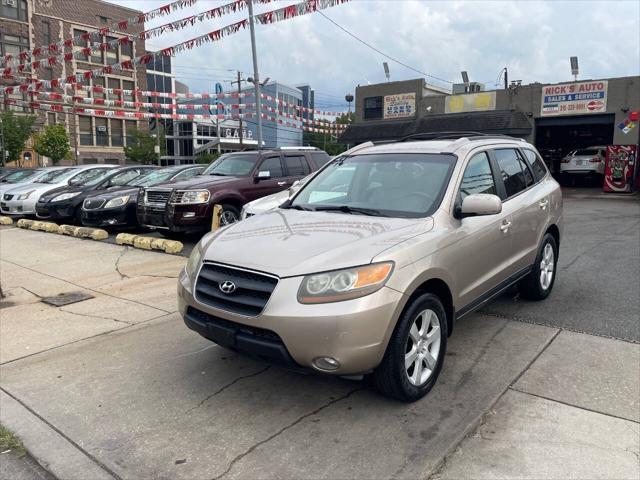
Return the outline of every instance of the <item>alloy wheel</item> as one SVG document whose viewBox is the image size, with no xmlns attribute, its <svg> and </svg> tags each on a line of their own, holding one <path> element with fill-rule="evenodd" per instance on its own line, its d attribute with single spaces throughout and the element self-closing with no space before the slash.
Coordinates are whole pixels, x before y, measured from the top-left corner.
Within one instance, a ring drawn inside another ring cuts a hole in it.
<svg viewBox="0 0 640 480">
<path fill-rule="evenodd" d="M 406 344 L 405 355 L 405 372 L 411 384 L 419 387 L 425 384 L 428 380 L 436 367 L 440 351 L 441 337 L 441 328 L 439 319 L 437 315 L 433 310 L 427 309 L 419 313 L 414 320 L 410 329 Z"/>
<path fill-rule="evenodd" d="M 223 210 L 220 215 L 220 222 L 221 226 L 224 226 L 229 225 L 238 221 L 238 217 L 237 216 L 233 211 L 227 210 Z"/>
<path fill-rule="evenodd" d="M 554 252 L 553 248 L 551 244 L 547 243 L 544 248 L 542 258 L 540 264 L 540 284 L 543 290 L 547 290 L 550 286 L 552 282 L 553 278 L 555 265 L 554 256 Z"/>
</svg>

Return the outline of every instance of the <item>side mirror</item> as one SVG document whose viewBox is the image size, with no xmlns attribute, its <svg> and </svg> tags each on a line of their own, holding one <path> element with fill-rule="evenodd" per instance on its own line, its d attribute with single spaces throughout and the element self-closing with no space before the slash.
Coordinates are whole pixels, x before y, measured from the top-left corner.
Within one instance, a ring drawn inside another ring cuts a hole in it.
<svg viewBox="0 0 640 480">
<path fill-rule="evenodd" d="M 502 201 L 498 196 L 491 194 L 472 194 L 464 198 L 461 206 L 456 209 L 457 218 L 462 218 L 474 216 L 494 215 L 502 212 Z"/>
<path fill-rule="evenodd" d="M 294 195 L 303 185 L 304 184 L 300 181 L 302 180 L 296 180 L 288 189 L 288 194 L 290 197 Z"/>
<path fill-rule="evenodd" d="M 258 182 L 262 180 L 267 180 L 271 178 L 270 171 L 259 171 L 255 178 L 257 182 Z"/>
</svg>

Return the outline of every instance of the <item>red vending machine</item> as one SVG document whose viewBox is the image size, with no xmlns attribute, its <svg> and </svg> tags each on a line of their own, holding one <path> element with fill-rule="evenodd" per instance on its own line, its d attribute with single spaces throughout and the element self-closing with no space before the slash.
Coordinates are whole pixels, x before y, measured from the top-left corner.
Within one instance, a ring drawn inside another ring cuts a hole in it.
<svg viewBox="0 0 640 480">
<path fill-rule="evenodd" d="M 605 175 L 603 189 L 606 192 L 632 192 L 637 166 L 636 157 L 637 159 L 637 145 L 609 145 L 607 149 L 605 161 Z"/>
</svg>

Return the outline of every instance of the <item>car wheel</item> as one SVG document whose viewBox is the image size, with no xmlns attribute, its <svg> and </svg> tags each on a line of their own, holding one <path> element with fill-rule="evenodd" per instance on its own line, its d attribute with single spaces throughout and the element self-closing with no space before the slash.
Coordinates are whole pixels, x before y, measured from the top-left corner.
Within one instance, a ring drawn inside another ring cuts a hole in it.
<svg viewBox="0 0 640 480">
<path fill-rule="evenodd" d="M 221 204 L 220 221 L 220 225 L 221 227 L 229 225 L 236 222 L 240 220 L 240 212 L 235 206 L 227 204 Z"/>
<path fill-rule="evenodd" d="M 416 401 L 426 395 L 433 387 L 441 370 L 446 349 L 448 327 L 445 310 L 439 298 L 432 294 L 423 294 L 412 301 L 405 310 L 397 324 L 381 363 L 371 376 L 372 385 L 385 396 L 408 402 Z"/>
<path fill-rule="evenodd" d="M 524 298 L 534 300 L 542 300 L 549 296 L 555 281 L 558 252 L 557 244 L 555 239 L 551 234 L 547 233 L 543 238 L 541 245 L 532 270 L 519 284 L 520 295 Z"/>
</svg>

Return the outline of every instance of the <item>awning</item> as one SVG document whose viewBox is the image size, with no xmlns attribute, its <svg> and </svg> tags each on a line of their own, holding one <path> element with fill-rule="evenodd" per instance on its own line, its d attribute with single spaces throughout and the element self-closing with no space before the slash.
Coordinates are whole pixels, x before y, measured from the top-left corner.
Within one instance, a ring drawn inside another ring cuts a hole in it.
<svg viewBox="0 0 640 480">
<path fill-rule="evenodd" d="M 532 131 L 532 126 L 528 117 L 521 110 L 502 110 L 504 111 L 477 112 L 453 114 L 429 115 L 409 122 L 403 121 L 379 121 L 374 123 L 366 122 L 350 125 L 340 139 L 340 143 L 351 144 L 356 144 L 368 141 L 396 140 L 406 136 L 418 133 L 469 131 L 491 134 L 503 134 L 518 137 L 524 137 L 530 135 Z"/>
</svg>

